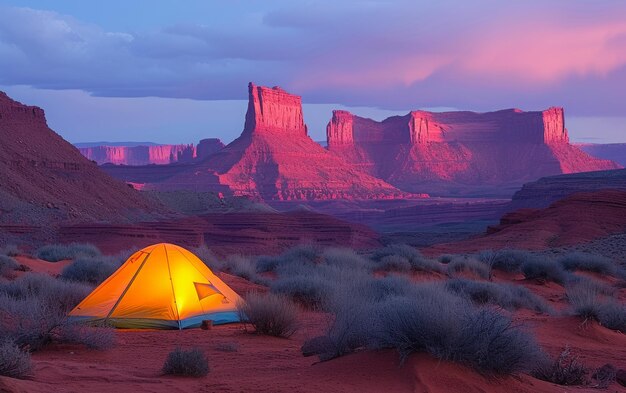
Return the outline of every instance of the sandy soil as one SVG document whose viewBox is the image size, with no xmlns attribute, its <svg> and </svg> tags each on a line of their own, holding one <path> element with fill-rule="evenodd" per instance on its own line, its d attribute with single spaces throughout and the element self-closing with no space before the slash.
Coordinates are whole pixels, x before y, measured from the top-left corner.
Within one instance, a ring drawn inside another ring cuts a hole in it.
<svg viewBox="0 0 626 393">
<path fill-rule="evenodd" d="M 299 350 L 304 341 L 323 332 L 328 322 L 328 314 L 303 310 L 300 315 L 300 330 L 289 339 L 258 336 L 246 331 L 242 324 L 221 325 L 207 331 L 197 329 L 173 331 L 122 330 L 118 332 L 116 348 L 104 351 L 90 350 L 78 345 L 53 345 L 33 355 L 35 370 L 31 380 L 18 380 L 0 377 L 0 391 L 17 392 L 231 392 L 445 392 L 453 391 L 476 392 L 535 392 L 598 391 L 589 387 L 566 388 L 541 381 L 525 375 L 495 379 L 488 379 L 461 365 L 437 360 L 426 354 L 413 355 L 404 365 L 399 365 L 398 356 L 392 351 L 362 352 L 319 364 L 316 358 L 304 358 Z M 535 333 L 540 344 L 552 355 L 556 355 L 568 344 L 588 367 L 599 367 L 609 362 L 619 368 L 626 368 L 626 335 L 609 330 L 594 323 L 582 323 L 576 318 L 564 316 L 547 316 L 524 310 L 515 314 L 516 321 L 524 324 Z M 163 376 L 160 371 L 168 352 L 177 346 L 186 347 L 198 346 L 207 353 L 211 369 L 209 375 L 202 378 Z M 564 290 L 559 285 L 523 282 L 525 286 L 544 298 L 556 309 L 565 309 Z M 221 274 L 223 280 L 241 295 L 264 288 L 237 277 Z M 37 271 L 55 271 L 46 262 L 17 258 Z M 496 276 L 495 281 L 518 281 L 517 276 Z M 607 391 L 613 392 L 626 390 L 614 382 Z M 626 302 L 626 289 L 621 289 L 620 300 Z M 420 281 L 429 278 L 422 275 L 413 277 Z M 224 350 L 231 345 L 235 351 Z"/>
</svg>

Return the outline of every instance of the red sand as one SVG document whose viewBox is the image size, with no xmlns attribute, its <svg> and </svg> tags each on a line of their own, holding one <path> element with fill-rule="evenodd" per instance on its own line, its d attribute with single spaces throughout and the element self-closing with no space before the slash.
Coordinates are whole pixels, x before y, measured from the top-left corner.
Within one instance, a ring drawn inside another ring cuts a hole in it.
<svg viewBox="0 0 626 393">
<path fill-rule="evenodd" d="M 259 336 L 246 332 L 241 324 L 216 326 L 208 331 L 197 329 L 178 331 L 120 330 L 116 347 L 106 351 L 89 350 L 77 345 L 53 345 L 33 355 L 35 370 L 33 380 L 18 380 L 0 377 L 0 392 L 137 392 L 194 392 L 209 391 L 232 392 L 446 392 L 450 391 L 477 392 L 524 392 L 595 391 L 589 387 L 562 387 L 538 380 L 526 375 L 493 379 L 488 379 L 459 364 L 439 361 L 426 354 L 413 355 L 401 366 L 394 351 L 362 352 L 319 364 L 314 357 L 304 358 L 299 350 L 305 340 L 323 333 L 329 317 L 324 313 L 304 311 L 300 315 L 300 330 L 289 339 Z M 515 314 L 516 321 L 523 323 L 535 333 L 540 345 L 554 357 L 568 344 L 587 366 L 597 367 L 610 363 L 619 368 L 626 368 L 626 336 L 591 323 L 582 324 L 577 318 L 547 316 L 523 310 Z M 168 352 L 177 346 L 187 347 L 198 346 L 208 355 L 211 371 L 207 377 L 197 378 L 163 376 L 160 371 Z M 565 309 L 564 289 L 556 284 L 541 285 L 533 282 L 522 282 L 525 286 L 544 298 L 557 309 Z M 251 291 L 266 289 L 237 277 L 220 273 L 221 278 L 242 296 Z M 34 271 L 54 273 L 60 265 L 18 256 L 19 261 L 31 267 Z M 495 281 L 518 281 L 514 276 L 496 274 Z M 219 345 L 236 344 L 237 352 L 224 352 Z M 626 391 L 614 382 L 608 391 Z M 626 289 L 620 289 L 619 300 L 626 301 Z M 437 279 L 419 274 L 415 280 Z M 613 284 L 615 280 L 607 279 L 607 283 Z"/>
</svg>

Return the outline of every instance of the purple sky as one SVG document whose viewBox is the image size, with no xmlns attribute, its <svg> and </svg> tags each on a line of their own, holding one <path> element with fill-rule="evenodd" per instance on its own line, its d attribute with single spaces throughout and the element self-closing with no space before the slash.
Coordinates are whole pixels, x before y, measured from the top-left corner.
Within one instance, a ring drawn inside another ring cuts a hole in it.
<svg viewBox="0 0 626 393">
<path fill-rule="evenodd" d="M 553 105 L 566 107 L 566 122 L 573 140 L 595 142 L 626 142 L 626 1 L 544 0 L 509 2 L 492 0 L 420 2 L 413 0 L 387 1 L 188 1 L 183 8 L 176 1 L 109 1 L 105 2 L 67 1 L 0 1 L 0 88 L 20 101 L 45 107 L 51 127 L 72 142 L 100 140 L 149 140 L 157 142 L 190 142 L 213 135 L 230 142 L 243 128 L 248 81 L 271 86 L 275 84 L 303 97 L 306 120 L 313 138 L 321 141 L 332 108 L 341 108 L 376 119 L 418 108 L 453 108 L 486 111 L 512 107 L 535 111 Z"/>
</svg>

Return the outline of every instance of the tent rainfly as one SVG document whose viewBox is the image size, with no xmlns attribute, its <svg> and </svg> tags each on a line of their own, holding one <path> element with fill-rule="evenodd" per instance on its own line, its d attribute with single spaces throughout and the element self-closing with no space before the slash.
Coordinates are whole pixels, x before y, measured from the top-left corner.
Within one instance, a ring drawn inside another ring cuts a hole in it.
<svg viewBox="0 0 626 393">
<path fill-rule="evenodd" d="M 200 259 L 186 249 L 172 244 L 161 243 L 149 246 L 135 253 L 114 273 L 110 277 L 91 292 L 83 301 L 70 312 L 70 319 L 92 323 L 103 322 L 118 328 L 154 328 L 161 329 L 198 327 L 203 320 L 212 320 L 214 325 L 240 321 L 236 305 L 242 299 L 212 272 Z"/>
</svg>

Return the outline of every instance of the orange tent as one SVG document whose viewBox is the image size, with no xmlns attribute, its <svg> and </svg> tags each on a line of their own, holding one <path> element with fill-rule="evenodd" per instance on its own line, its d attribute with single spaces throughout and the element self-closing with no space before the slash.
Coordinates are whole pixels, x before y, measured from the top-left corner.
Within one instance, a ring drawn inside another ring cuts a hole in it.
<svg viewBox="0 0 626 393">
<path fill-rule="evenodd" d="M 236 306 L 241 298 L 212 272 L 200 259 L 186 249 L 172 244 L 160 243 L 145 248 L 135 253 L 114 273 L 94 290 L 77 306 L 68 314 L 72 319 L 90 322 L 104 322 L 119 328 L 186 328 L 199 326 L 202 320 L 211 320 L 216 324 L 240 321 Z"/>
</svg>

